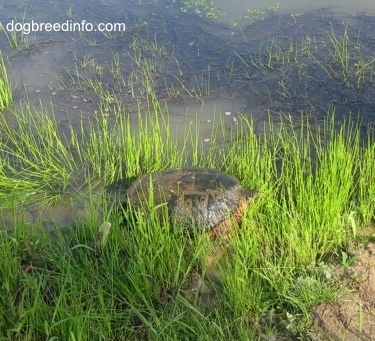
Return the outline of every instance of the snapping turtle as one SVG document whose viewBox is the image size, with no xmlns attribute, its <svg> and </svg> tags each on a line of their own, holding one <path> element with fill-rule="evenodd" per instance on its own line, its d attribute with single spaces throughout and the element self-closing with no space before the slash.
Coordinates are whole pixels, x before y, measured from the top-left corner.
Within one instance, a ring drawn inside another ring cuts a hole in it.
<svg viewBox="0 0 375 341">
<path fill-rule="evenodd" d="M 195 167 L 188 167 L 165 170 L 160 172 L 144 175 L 134 181 L 132 185 L 127 189 L 125 202 L 123 204 L 129 204 L 133 208 L 142 210 L 146 215 L 150 208 L 150 198 L 154 207 L 161 204 L 166 203 L 172 224 L 176 226 L 180 226 L 187 229 L 197 228 L 211 231 L 211 234 L 215 235 L 223 230 L 226 230 L 229 217 L 234 216 L 239 220 L 240 214 L 244 205 L 248 204 L 253 195 L 256 191 L 242 188 L 238 180 L 231 176 L 220 171 L 214 169 Z M 150 189 L 152 193 L 150 196 Z"/>
</svg>

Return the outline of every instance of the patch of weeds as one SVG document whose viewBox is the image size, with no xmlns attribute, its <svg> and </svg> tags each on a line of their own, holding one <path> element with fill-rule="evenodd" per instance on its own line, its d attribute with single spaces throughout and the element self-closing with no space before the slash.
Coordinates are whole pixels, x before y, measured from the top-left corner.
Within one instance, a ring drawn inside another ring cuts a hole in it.
<svg viewBox="0 0 375 341">
<path fill-rule="evenodd" d="M 351 256 L 346 252 L 345 251 L 341 251 L 341 255 L 340 260 L 341 265 L 346 269 L 350 268 L 354 263 L 355 261 L 355 257 Z"/>
<path fill-rule="evenodd" d="M 258 19 L 262 18 L 264 15 L 269 14 L 273 14 L 278 12 L 281 4 L 277 3 L 273 5 L 272 5 L 262 8 L 254 8 L 248 9 L 247 8 L 246 13 L 242 18 L 247 19 L 251 18 Z"/>
<path fill-rule="evenodd" d="M 221 14 L 217 7 L 215 5 L 213 1 L 209 2 L 206 0 L 184 0 L 183 2 L 183 6 L 181 7 L 181 11 L 182 13 L 186 13 L 189 11 L 191 11 L 200 17 L 207 17 L 213 19 L 217 19 Z"/>
</svg>

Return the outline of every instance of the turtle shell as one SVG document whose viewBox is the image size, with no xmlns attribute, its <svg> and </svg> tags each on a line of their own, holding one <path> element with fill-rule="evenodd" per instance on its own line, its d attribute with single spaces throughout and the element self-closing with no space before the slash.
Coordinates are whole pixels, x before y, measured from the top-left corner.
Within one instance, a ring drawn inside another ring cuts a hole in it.
<svg viewBox="0 0 375 341">
<path fill-rule="evenodd" d="M 212 229 L 230 217 L 233 213 L 237 211 L 242 204 L 250 199 L 252 192 L 242 188 L 238 180 L 230 175 L 214 169 L 194 167 L 186 167 L 166 170 L 155 173 L 147 174 L 135 180 L 131 186 L 127 189 L 125 203 L 130 204 L 131 208 L 141 209 L 146 213 L 153 207 L 161 204 L 166 203 L 172 224 L 180 226 L 189 229 L 193 228 Z"/>
</svg>

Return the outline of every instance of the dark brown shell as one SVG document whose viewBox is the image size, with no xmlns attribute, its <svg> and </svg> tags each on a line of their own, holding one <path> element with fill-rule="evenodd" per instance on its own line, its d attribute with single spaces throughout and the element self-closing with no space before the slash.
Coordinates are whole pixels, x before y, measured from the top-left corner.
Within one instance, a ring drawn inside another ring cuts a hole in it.
<svg viewBox="0 0 375 341">
<path fill-rule="evenodd" d="M 242 204 L 250 199 L 253 193 L 249 190 L 243 189 L 237 179 L 220 171 L 213 169 L 194 167 L 188 167 L 165 170 L 157 173 L 147 174 L 137 179 L 127 190 L 125 204 L 129 204 L 132 208 L 144 210 L 145 213 L 150 210 L 150 203 L 155 206 L 166 203 L 167 205 L 172 224 L 191 229 L 192 227 L 204 229 L 212 229 L 224 221 L 235 212 L 237 211 Z M 152 190 L 151 196 L 150 189 Z"/>
</svg>

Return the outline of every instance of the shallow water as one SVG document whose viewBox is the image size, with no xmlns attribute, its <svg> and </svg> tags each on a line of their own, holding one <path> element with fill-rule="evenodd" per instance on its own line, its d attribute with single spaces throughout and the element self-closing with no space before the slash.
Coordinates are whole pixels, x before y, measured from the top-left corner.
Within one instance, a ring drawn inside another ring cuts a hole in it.
<svg viewBox="0 0 375 341">
<path fill-rule="evenodd" d="M 301 13 L 322 8 L 336 7 L 341 11 L 353 15 L 363 12 L 375 11 L 375 3 L 370 0 L 359 0 L 354 2 L 351 0 L 333 0 L 329 1 L 325 0 L 317 0 L 313 2 L 304 0 L 282 0 L 278 1 L 266 0 L 255 0 L 247 1 L 235 0 L 231 1 L 219 0 L 214 0 L 214 2 L 221 10 L 224 14 L 222 20 L 229 22 L 238 20 L 249 14 L 248 11 L 252 12 L 256 9 L 262 12 L 269 7 L 278 7 L 281 14 L 296 13 Z M 260 20 L 261 18 L 261 14 L 259 14 Z"/>
<path fill-rule="evenodd" d="M 313 4 L 294 0 L 278 2 L 254 0 L 250 3 L 237 0 L 232 2 L 216 0 L 218 18 L 213 20 L 206 19 L 203 9 L 200 17 L 194 14 L 191 8 L 188 13 L 181 13 L 182 4 L 166 0 L 153 3 L 147 3 L 128 1 L 103 1 L 94 6 L 85 1 L 79 3 L 34 1 L 31 6 L 21 1 L 16 1 L 9 5 L 3 5 L 3 9 L 0 13 L 0 22 L 5 26 L 13 21 L 22 22 L 61 22 L 69 21 L 80 22 L 84 20 L 91 23 L 106 22 L 124 22 L 127 26 L 127 32 L 114 34 L 109 40 L 101 32 L 33 32 L 25 36 L 27 43 L 19 42 L 19 49 L 10 48 L 9 39 L 2 33 L 0 43 L 1 52 L 8 57 L 9 71 L 16 102 L 25 101 L 27 91 L 29 103 L 36 105 L 42 104 L 48 107 L 52 104 L 56 119 L 63 125 L 70 115 L 70 122 L 78 124 L 83 119 L 88 120 L 97 107 L 95 99 L 74 87 L 68 70 L 78 77 L 84 77 L 77 68 L 77 61 L 89 56 L 100 64 L 107 66 L 114 53 L 126 54 L 133 34 L 138 34 L 149 37 L 167 44 L 168 53 L 173 50 L 175 56 L 167 61 L 165 67 L 166 79 L 170 80 L 169 75 L 182 69 L 188 81 L 193 82 L 206 72 L 209 64 L 213 73 L 220 73 L 223 80 L 226 76 L 230 65 L 237 57 L 256 50 L 260 45 L 260 41 L 274 39 L 294 39 L 308 35 L 317 34 L 321 24 L 307 15 L 299 25 L 304 28 L 302 32 L 298 32 L 292 27 L 288 30 L 283 29 L 288 23 L 276 25 L 279 16 L 285 13 L 298 14 L 298 18 L 309 10 L 324 7 L 329 8 L 321 12 L 329 18 L 337 14 L 340 21 L 344 13 L 350 13 L 346 20 L 357 20 L 356 26 L 361 29 L 361 16 L 375 10 L 375 4 L 369 1 L 356 2 L 355 6 L 349 1 L 317 1 Z M 253 112 L 255 120 L 264 120 L 267 109 L 266 105 L 254 105 L 259 99 L 258 93 L 263 91 L 261 83 L 254 91 L 249 91 L 240 76 L 227 82 L 212 81 L 210 93 L 204 106 L 205 110 L 196 110 L 201 104 L 191 98 L 176 102 L 172 99 L 168 105 L 172 121 L 181 121 L 181 114 L 186 115 L 188 124 L 198 112 L 203 123 L 211 119 L 207 112 L 213 109 L 219 116 L 229 110 L 235 112 Z M 201 130 L 205 140 L 210 134 L 210 129 L 207 125 Z M 138 19 L 147 23 L 145 30 L 136 28 Z M 228 109 L 224 98 L 240 104 Z M 121 100 L 129 104 L 132 100 L 127 93 L 121 95 Z M 374 31 L 373 27 L 368 28 L 363 20 L 363 25 L 369 38 Z M 124 61 L 123 72 L 129 72 L 129 61 Z M 129 115 L 137 105 L 133 103 L 129 105 Z M 62 88 L 61 81 L 72 89 Z M 18 31 L 18 40 L 22 40 Z M 160 84 L 160 91 L 165 93 Z M 233 122 L 229 118 L 228 125 Z M 179 131 L 186 129 L 182 126 Z M 238 67 L 235 72 L 240 73 Z"/>
<path fill-rule="evenodd" d="M 150 2 L 140 1 L 103 0 L 94 5 L 88 1 L 74 2 L 36 1 L 31 4 L 20 1 L 1 5 L 0 20 L 3 26 L 13 23 L 45 22 L 56 23 L 74 22 L 79 23 L 126 23 L 126 32 L 116 32 L 109 36 L 97 31 L 85 32 L 54 32 L 38 31 L 25 35 L 18 32 L 3 31 L 0 36 L 0 48 L 7 64 L 14 94 L 14 109 L 21 103 L 45 107 L 54 115 L 62 132 L 67 132 L 69 124 L 86 125 L 99 109 L 96 93 L 84 91 L 80 84 L 95 76 L 90 67 L 82 67 L 83 62 L 94 61 L 91 68 L 102 69 L 100 80 L 120 102 L 136 127 L 138 105 L 142 106 L 144 97 L 140 83 L 133 90 L 128 86 L 120 86 L 109 71 L 115 54 L 121 59 L 120 70 L 124 77 L 130 77 L 135 65 L 132 47 L 137 37 L 138 44 L 146 41 L 165 46 L 165 54 L 156 59 L 155 91 L 161 102 L 165 103 L 170 119 L 172 132 L 183 143 L 186 132 L 197 132 L 190 128 L 198 123 L 200 140 L 207 145 L 225 142 L 225 137 L 216 124 L 223 122 L 227 132 L 236 127 L 242 115 L 253 118 L 256 132 L 261 133 L 269 115 L 277 122 L 281 114 L 298 123 L 301 112 L 312 113 L 312 121 L 319 123 L 333 104 L 336 108 L 338 121 L 350 116 L 355 119 L 359 118 L 365 126 L 375 122 L 373 71 L 365 76 L 366 82 L 357 90 L 343 85 L 340 72 L 333 67 L 325 73 L 318 63 L 330 56 L 328 50 L 316 53 L 314 62 L 301 59 L 303 68 L 285 67 L 279 60 L 267 68 L 261 68 L 252 61 L 267 62 L 267 54 L 270 50 L 273 55 L 297 46 L 303 40 L 315 54 L 315 49 L 331 43 L 328 32 L 336 31 L 338 36 L 348 34 L 352 42 L 361 42 L 361 55 L 366 61 L 375 54 L 373 42 L 375 31 L 375 2 L 362 0 L 355 3 L 345 0 L 307 2 L 294 0 L 276 2 L 259 0 L 249 2 L 216 0 L 215 19 L 208 18 L 209 8 L 200 8 L 198 14 L 184 2 L 163 0 Z M 74 209 L 69 211 L 65 204 L 51 209 L 47 214 L 65 220 L 74 215 Z M 183 91 L 185 85 L 190 92 L 204 89 L 209 82 L 209 87 L 202 98 L 196 98 Z M 83 204 L 80 200 L 75 206 L 79 212 Z M 36 220 L 35 211 L 27 219 Z M 357 67 L 355 59 L 350 67 Z M 113 114 L 109 106 L 107 115 Z M 17 48 L 11 46 L 17 40 Z"/>
</svg>

